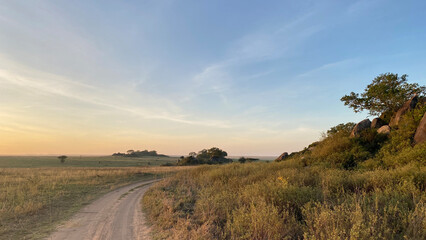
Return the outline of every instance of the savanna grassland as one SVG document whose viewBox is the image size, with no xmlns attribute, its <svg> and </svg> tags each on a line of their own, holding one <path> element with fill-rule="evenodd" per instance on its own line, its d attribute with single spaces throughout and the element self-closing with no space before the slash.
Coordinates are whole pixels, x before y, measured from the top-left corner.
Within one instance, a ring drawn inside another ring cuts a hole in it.
<svg viewBox="0 0 426 240">
<path fill-rule="evenodd" d="M 175 163 L 178 158 L 176 157 L 126 157 L 104 156 L 68 156 L 63 164 L 60 162 L 57 156 L 0 156 L 0 168 L 21 168 L 44 167 L 123 167 L 146 166 L 157 166 L 166 164 Z"/>
<path fill-rule="evenodd" d="M 395 169 L 360 170 L 352 171 L 314 166 L 306 167 L 300 161 L 291 160 L 277 163 L 258 163 L 242 164 L 236 163 L 220 166 L 206 166 L 180 173 L 159 183 L 144 196 L 143 202 L 150 221 L 154 226 L 156 239 L 420 239 L 426 239 L 426 166 L 417 164 L 411 164 Z"/>
<path fill-rule="evenodd" d="M 70 217 L 80 208 L 103 194 L 116 188 L 133 182 L 170 176 L 176 172 L 187 167 L 162 167 L 158 166 L 136 167 L 104 167 L 100 167 L 98 162 L 107 159 L 113 161 L 112 157 L 98 158 L 70 158 L 62 165 L 56 157 L 1 157 L 0 165 L 9 167 L 0 169 L 0 239 L 39 239 L 43 237 L 53 229 L 57 223 Z M 131 159 L 116 159 L 117 163 L 108 163 L 108 166 L 117 166 L 130 164 Z M 75 165 L 82 166 L 93 165 L 97 167 L 71 167 Z M 45 165 L 50 167 L 39 167 Z M 10 168 L 12 164 L 15 168 Z"/>
<path fill-rule="evenodd" d="M 205 166 L 182 172 L 157 184 L 144 195 L 143 201 L 145 210 L 154 229 L 154 238 L 159 239 L 312 239 L 320 240 L 369 239 L 426 239 L 426 142 L 416 141 L 416 136 L 426 133 L 424 127 L 426 116 L 426 98 L 422 95 L 426 92 L 426 87 L 406 83 L 406 75 L 400 76 L 388 73 L 377 76 L 362 94 L 352 93 L 340 99 L 356 111 L 369 110 L 372 115 L 380 115 L 374 122 L 380 122 L 381 126 L 374 125 L 370 120 L 364 120 L 358 124 L 352 123 L 339 124 L 326 131 L 320 140 L 311 144 L 301 151 L 282 155 L 272 163 L 243 161 L 223 165 Z M 190 155 L 193 159 L 198 160 L 198 155 Z M 383 127 L 389 131 L 379 131 Z"/>
</svg>

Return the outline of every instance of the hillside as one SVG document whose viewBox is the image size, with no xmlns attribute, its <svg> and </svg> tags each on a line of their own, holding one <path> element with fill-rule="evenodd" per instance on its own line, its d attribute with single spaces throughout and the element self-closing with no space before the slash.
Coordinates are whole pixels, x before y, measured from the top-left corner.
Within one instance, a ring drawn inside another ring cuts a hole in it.
<svg viewBox="0 0 426 240">
<path fill-rule="evenodd" d="M 413 164 L 399 168 L 387 170 L 381 169 L 370 171 L 350 171 L 324 168 L 318 166 L 306 168 L 296 161 L 290 160 L 285 162 L 271 163 L 230 164 L 222 166 L 205 166 L 189 171 L 180 173 L 173 177 L 162 182 L 151 189 L 143 199 L 143 203 L 156 232 L 156 239 L 350 239 L 424 239 L 426 235 L 425 227 L 426 221 L 425 191 L 426 185 L 426 167 Z"/>
<path fill-rule="evenodd" d="M 363 108 L 380 115 L 372 121 L 366 119 L 357 124 L 353 123 L 340 124 L 328 130 L 320 140 L 308 146 L 302 151 L 289 154 L 284 152 L 274 163 L 235 163 L 218 166 L 205 166 L 183 172 L 158 184 L 147 192 L 143 200 L 143 204 L 154 230 L 154 237 L 158 239 L 426 239 L 426 109 L 425 98 L 421 96 L 425 89 L 416 85 L 405 85 L 397 75 L 387 74 L 378 76 L 379 80 L 368 86 L 362 96 L 353 93 L 341 99 L 356 109 Z M 399 82 L 403 86 L 399 89 L 397 84 L 389 84 L 389 81 Z M 402 90 L 402 95 L 389 95 L 389 92 L 397 93 Z M 412 87 L 416 87 L 418 91 L 413 94 Z"/>
</svg>

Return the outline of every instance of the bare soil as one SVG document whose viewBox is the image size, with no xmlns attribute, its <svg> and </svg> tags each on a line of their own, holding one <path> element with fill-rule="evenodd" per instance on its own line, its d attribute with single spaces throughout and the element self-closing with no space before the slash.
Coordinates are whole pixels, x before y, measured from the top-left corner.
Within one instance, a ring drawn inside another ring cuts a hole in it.
<svg viewBox="0 0 426 240">
<path fill-rule="evenodd" d="M 123 239 L 136 239 L 141 240 L 150 239 L 150 229 L 146 225 L 144 215 L 141 210 L 141 199 L 144 194 L 151 184 L 159 180 L 150 180 L 137 183 L 122 187 L 108 193 L 82 209 L 73 217 L 69 221 L 58 227 L 57 231 L 50 235 L 47 239 L 52 240 L 60 240 L 64 239 L 71 240 L 92 240 L 100 239 L 104 240 L 111 239 L 118 240 Z"/>
</svg>

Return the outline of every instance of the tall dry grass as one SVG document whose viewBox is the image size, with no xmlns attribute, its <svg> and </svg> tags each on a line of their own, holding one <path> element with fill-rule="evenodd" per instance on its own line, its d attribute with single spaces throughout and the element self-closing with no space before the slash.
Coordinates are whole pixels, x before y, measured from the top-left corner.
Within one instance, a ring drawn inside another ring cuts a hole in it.
<svg viewBox="0 0 426 240">
<path fill-rule="evenodd" d="M 103 193 L 110 190 L 134 181 L 158 177 L 169 174 L 179 169 L 178 168 L 168 167 L 129 167 L 127 168 L 16 168 L 0 169 L 0 239 L 30 239 L 43 237 L 48 232 L 52 229 L 55 223 L 68 217 L 83 205 Z"/>
<path fill-rule="evenodd" d="M 232 164 L 222 166 L 207 166 L 179 173 L 175 176 L 159 183 L 145 194 L 143 201 L 149 220 L 153 223 L 157 239 L 373 239 L 426 239 L 426 170 L 424 166 L 412 165 L 390 170 L 350 171 L 318 167 L 304 167 L 296 162 Z"/>
</svg>

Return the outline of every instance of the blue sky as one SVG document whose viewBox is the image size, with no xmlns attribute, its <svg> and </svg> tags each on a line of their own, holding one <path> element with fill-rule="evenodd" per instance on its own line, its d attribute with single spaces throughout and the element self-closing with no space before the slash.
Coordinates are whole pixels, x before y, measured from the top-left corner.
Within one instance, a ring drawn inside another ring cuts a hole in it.
<svg viewBox="0 0 426 240">
<path fill-rule="evenodd" d="M 131 149 L 155 149 L 166 154 L 184 154 L 204 148 L 216 146 L 228 151 L 230 155 L 272 155 L 299 150 L 321 137 L 321 133 L 338 123 L 363 120 L 367 115 L 354 113 L 338 100 L 351 91 L 360 92 L 378 74 L 388 72 L 408 74 L 410 82 L 426 83 L 426 18 L 424 1 L 386 1 L 382 0 L 338 1 L 181 1 L 177 0 L 127 1 L 11 1 L 0 2 L 0 137 L 0 154 L 104 154 Z"/>
</svg>

